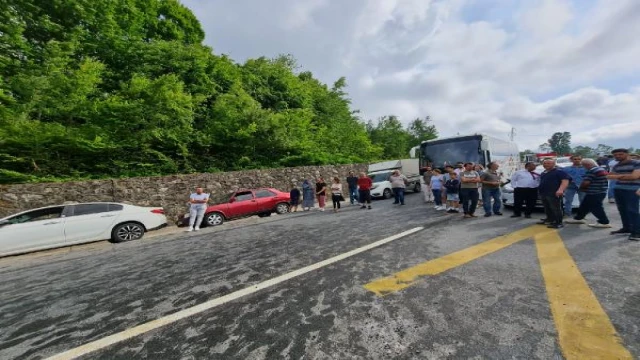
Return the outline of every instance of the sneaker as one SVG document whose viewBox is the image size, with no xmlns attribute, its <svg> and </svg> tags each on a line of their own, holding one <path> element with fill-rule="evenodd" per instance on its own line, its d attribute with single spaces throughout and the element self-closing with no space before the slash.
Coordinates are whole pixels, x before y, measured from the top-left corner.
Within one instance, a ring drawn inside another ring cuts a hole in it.
<svg viewBox="0 0 640 360">
<path fill-rule="evenodd" d="M 470 217 L 474 218 L 478 217 L 474 214 L 473 213 L 469 214 Z"/>
<path fill-rule="evenodd" d="M 640 241 L 640 234 L 631 234 L 628 239 L 632 241 Z"/>
<path fill-rule="evenodd" d="M 547 226 L 547 228 L 556 229 L 560 229 L 564 227 L 564 225 L 562 224 L 551 224 Z"/>
<path fill-rule="evenodd" d="M 200 229 L 200 227 L 196 227 L 195 226 L 194 231 L 199 231 Z"/>
<path fill-rule="evenodd" d="M 325 208 L 320 208 L 320 211 L 323 212 L 325 211 Z"/>
<path fill-rule="evenodd" d="M 614 231 L 610 232 L 611 235 L 617 235 L 626 234 L 630 234 L 630 231 L 625 229 L 621 229 Z"/>
<path fill-rule="evenodd" d="M 366 205 L 365 207 L 364 205 L 359 208 L 361 209 L 366 209 Z"/>
<path fill-rule="evenodd" d="M 570 220 L 566 220 L 565 223 L 570 224 L 586 224 L 587 222 L 585 220 L 571 219 Z"/>
<path fill-rule="evenodd" d="M 494 214 L 498 216 L 502 216 L 504 214 L 500 212 L 495 212 Z"/>
<path fill-rule="evenodd" d="M 370 210 L 373 208 L 370 206 L 369 206 L 366 208 Z"/>
<path fill-rule="evenodd" d="M 613 227 L 609 224 L 593 223 L 595 224 L 588 224 L 589 227 L 598 228 L 609 228 Z"/>
<path fill-rule="evenodd" d="M 490 213 L 486 213 L 485 212 L 484 217 L 490 217 L 493 215 Z"/>
<path fill-rule="evenodd" d="M 546 219 L 543 219 L 538 222 L 535 224 L 542 225 L 548 225 L 552 223 Z"/>
<path fill-rule="evenodd" d="M 462 217 L 465 218 L 471 218 L 471 215 L 467 214 L 466 214 Z"/>
<path fill-rule="evenodd" d="M 450 213 L 455 213 L 458 212 L 453 209 L 450 209 L 445 212 Z"/>
<path fill-rule="evenodd" d="M 189 228 L 184 231 L 186 232 L 192 232 L 193 230 L 193 228 L 189 227 Z"/>
</svg>

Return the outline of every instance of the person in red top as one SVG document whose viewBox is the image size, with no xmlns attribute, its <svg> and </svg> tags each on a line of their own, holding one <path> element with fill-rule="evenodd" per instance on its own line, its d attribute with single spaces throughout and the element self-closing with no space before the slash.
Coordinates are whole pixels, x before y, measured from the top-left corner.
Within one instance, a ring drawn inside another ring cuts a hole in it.
<svg viewBox="0 0 640 360">
<path fill-rule="evenodd" d="M 362 203 L 361 209 L 366 209 L 364 208 L 372 209 L 371 204 L 371 196 L 370 192 L 372 185 L 372 180 L 363 172 L 361 172 L 357 182 L 359 190 L 359 196 L 361 205 Z"/>
</svg>

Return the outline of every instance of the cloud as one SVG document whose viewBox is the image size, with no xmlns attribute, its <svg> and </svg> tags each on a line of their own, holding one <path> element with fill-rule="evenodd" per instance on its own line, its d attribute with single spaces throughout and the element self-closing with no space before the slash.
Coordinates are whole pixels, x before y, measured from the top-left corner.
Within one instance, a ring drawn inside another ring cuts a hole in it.
<svg viewBox="0 0 640 360">
<path fill-rule="evenodd" d="M 636 0 L 534 0 L 525 2 L 512 0 L 315 0 L 301 1 L 287 0 L 230 2 L 221 0 L 184 0 L 199 18 L 207 34 L 206 42 L 218 53 L 225 53 L 240 61 L 254 57 L 292 53 L 298 60 L 300 65 L 327 83 L 331 83 L 341 76 L 347 76 L 350 98 L 366 119 L 394 113 L 407 123 L 415 118 L 430 115 L 443 136 L 475 132 L 506 136 L 513 126 L 516 130 L 518 143 L 523 147 L 533 148 L 545 141 L 556 131 L 571 131 L 575 145 L 605 143 L 620 146 L 640 146 L 640 90 L 640 61 L 640 38 L 632 35 L 640 33 L 640 2 Z"/>
</svg>

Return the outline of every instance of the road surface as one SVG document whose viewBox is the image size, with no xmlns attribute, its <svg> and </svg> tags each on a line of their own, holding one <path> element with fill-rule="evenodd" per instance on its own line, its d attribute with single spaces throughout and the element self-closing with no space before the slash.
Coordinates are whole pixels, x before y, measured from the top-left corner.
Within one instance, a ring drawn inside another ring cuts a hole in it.
<svg viewBox="0 0 640 360">
<path fill-rule="evenodd" d="M 467 219 L 438 212 L 421 201 L 421 194 L 408 194 L 406 206 L 394 206 L 389 200 L 375 201 L 373 211 L 348 206 L 339 214 L 318 211 L 274 216 L 249 225 L 233 226 L 233 222 L 197 233 L 180 233 L 137 242 L 91 247 L 43 256 L 30 255 L 0 260 L 0 359 L 74 358 L 99 359 L 394 359 L 520 358 L 537 359 L 585 358 L 601 354 L 581 345 L 594 343 L 613 358 L 640 358 L 640 244 L 612 236 L 608 232 L 575 225 L 556 232 L 541 226 L 531 228 L 533 220 L 498 217 Z M 614 206 L 606 206 L 616 225 L 620 224 Z"/>
</svg>

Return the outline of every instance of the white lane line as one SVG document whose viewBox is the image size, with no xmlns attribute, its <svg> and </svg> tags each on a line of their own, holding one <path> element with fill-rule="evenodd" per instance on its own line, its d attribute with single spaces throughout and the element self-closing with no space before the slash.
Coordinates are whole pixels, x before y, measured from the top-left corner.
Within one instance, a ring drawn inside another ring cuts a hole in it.
<svg viewBox="0 0 640 360">
<path fill-rule="evenodd" d="M 229 294 L 177 312 L 155 320 L 151 321 L 103 338 L 69 350 L 47 358 L 49 360 L 75 359 L 88 354 L 145 333 L 216 307 L 261 290 L 271 287 L 288 280 L 337 262 L 385 244 L 422 230 L 424 227 L 417 227 L 350 251 L 305 267 Z"/>
</svg>

